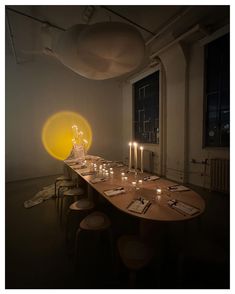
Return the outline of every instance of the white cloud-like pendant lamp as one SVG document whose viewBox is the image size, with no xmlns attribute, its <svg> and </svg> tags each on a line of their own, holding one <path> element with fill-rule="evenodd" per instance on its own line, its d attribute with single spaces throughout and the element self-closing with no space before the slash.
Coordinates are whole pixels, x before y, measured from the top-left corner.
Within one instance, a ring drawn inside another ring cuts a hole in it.
<svg viewBox="0 0 235 294">
<path fill-rule="evenodd" d="M 103 80 L 119 76 L 132 71 L 142 64 L 145 53 L 145 43 L 140 33 L 132 26 L 124 23 L 114 22 L 104 22 L 90 25 L 76 25 L 62 33 L 55 46 L 53 49 L 61 62 L 75 72 L 87 78 L 97 80 Z"/>
</svg>

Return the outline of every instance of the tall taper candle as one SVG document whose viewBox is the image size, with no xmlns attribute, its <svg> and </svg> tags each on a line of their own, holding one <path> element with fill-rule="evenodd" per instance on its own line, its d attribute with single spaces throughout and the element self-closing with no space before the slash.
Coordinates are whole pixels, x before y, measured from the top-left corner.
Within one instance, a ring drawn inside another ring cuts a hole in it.
<svg viewBox="0 0 235 294">
<path fill-rule="evenodd" d="M 131 170 L 132 166 L 132 142 L 129 142 L 129 170 Z"/>
<path fill-rule="evenodd" d="M 144 150 L 143 146 L 140 146 L 141 156 L 141 173 L 143 173 L 143 148 Z"/>
<path fill-rule="evenodd" d="M 137 162 L 137 148 L 138 144 L 135 142 L 133 143 L 134 149 L 134 155 L 135 163 L 134 161 L 135 165 L 135 170 L 136 172 L 138 167 Z"/>
</svg>

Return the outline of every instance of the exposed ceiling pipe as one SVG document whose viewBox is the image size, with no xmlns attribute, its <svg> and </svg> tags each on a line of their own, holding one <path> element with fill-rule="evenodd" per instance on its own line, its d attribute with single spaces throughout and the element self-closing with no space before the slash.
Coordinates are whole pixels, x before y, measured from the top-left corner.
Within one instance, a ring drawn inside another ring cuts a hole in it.
<svg viewBox="0 0 235 294">
<path fill-rule="evenodd" d="M 154 35 L 154 32 L 151 31 L 142 26 L 126 17 L 118 13 L 111 9 L 106 6 L 99 6 L 102 8 L 116 15 L 125 20 L 134 25 L 142 30 L 143 30 L 148 33 L 152 35 Z"/>
<path fill-rule="evenodd" d="M 196 25 L 178 37 L 174 40 L 163 47 L 156 52 L 150 55 L 150 59 L 153 59 L 161 53 L 173 45 L 189 36 L 194 33 L 198 31 L 200 31 L 204 34 L 206 35 L 206 33 L 205 29 L 201 27 L 202 26 L 198 24 Z"/>
<path fill-rule="evenodd" d="M 179 20 L 186 14 L 190 11 L 192 7 L 189 7 L 185 9 L 178 14 L 164 26 L 157 32 L 156 32 L 154 36 L 147 41 L 145 43 L 146 46 L 153 42 L 153 41 L 163 33 L 171 26 Z"/>
</svg>

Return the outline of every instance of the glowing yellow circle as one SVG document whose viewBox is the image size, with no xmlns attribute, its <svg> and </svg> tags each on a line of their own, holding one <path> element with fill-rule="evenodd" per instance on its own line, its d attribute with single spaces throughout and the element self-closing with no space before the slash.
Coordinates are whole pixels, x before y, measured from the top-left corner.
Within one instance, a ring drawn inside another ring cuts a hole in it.
<svg viewBox="0 0 235 294">
<path fill-rule="evenodd" d="M 42 134 L 42 141 L 45 148 L 50 155 L 57 159 L 61 160 L 65 160 L 69 155 L 72 148 L 72 141 L 73 137 L 72 126 L 77 124 L 79 131 L 83 131 L 83 138 L 89 142 L 86 148 L 87 151 L 90 147 L 92 142 L 92 133 L 91 128 L 89 124 L 85 118 L 75 112 L 63 111 L 55 114 L 50 117 L 46 122 L 43 127 Z"/>
</svg>

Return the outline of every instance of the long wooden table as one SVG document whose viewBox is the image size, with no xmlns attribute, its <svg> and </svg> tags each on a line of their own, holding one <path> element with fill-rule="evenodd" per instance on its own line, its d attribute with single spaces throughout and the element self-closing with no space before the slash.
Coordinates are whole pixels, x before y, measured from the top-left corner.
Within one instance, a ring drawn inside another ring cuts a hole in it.
<svg viewBox="0 0 235 294">
<path fill-rule="evenodd" d="M 99 172 L 99 164 L 103 163 L 99 160 L 87 160 L 88 169 L 75 169 L 75 165 L 65 162 L 73 171 L 81 177 L 103 197 L 119 210 L 130 215 L 134 216 L 143 220 L 162 221 L 167 222 L 188 220 L 197 217 L 203 213 L 205 209 L 205 202 L 201 196 L 192 190 L 180 192 L 173 191 L 169 191 L 168 187 L 175 184 L 175 183 L 169 180 L 162 178 L 152 181 L 143 181 L 138 190 L 132 186 L 132 182 L 136 180 L 136 176 L 134 173 L 127 173 L 128 167 L 124 166 L 121 167 L 113 166 L 114 175 L 108 177 L 106 181 L 93 184 L 90 182 L 96 175 L 81 175 L 85 172 L 91 169 L 92 164 L 97 163 L 97 169 Z M 175 199 L 186 203 L 199 209 L 199 212 L 194 215 L 189 215 L 181 213 L 170 207 L 167 202 L 171 199 Z M 131 212 L 127 208 L 132 201 L 140 196 L 151 201 L 151 205 L 146 212 L 142 214 Z M 125 193 L 113 196 L 106 196 L 103 191 L 111 189 L 122 186 L 126 191 Z M 148 173 L 138 173 L 137 180 L 140 180 L 149 175 Z M 157 198 L 156 188 L 160 188 L 162 192 L 158 200 Z M 123 171 L 128 178 L 128 180 L 124 180 L 121 174 Z M 106 167 L 108 168 L 114 164 L 111 163 L 106 163 Z"/>
</svg>

